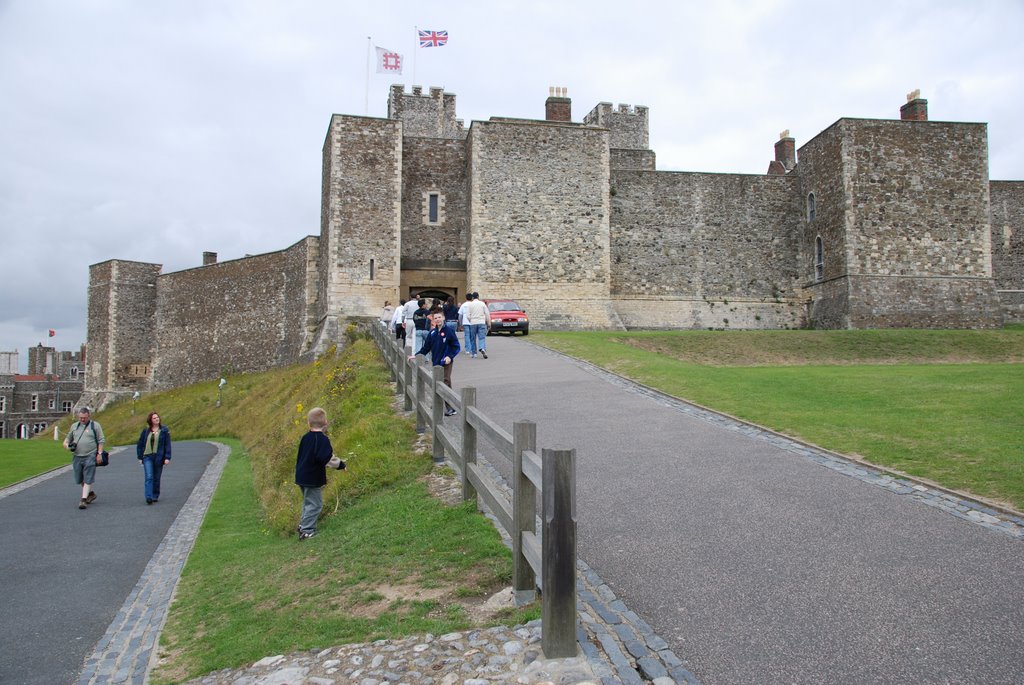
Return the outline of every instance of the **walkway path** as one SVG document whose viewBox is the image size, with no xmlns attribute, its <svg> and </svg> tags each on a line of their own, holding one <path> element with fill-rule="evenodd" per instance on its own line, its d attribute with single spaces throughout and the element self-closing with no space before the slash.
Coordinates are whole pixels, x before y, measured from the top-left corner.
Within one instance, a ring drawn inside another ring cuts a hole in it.
<svg viewBox="0 0 1024 685">
<path fill-rule="evenodd" d="M 537 421 L 539 446 L 576 447 L 580 555 L 619 598 L 645 620 L 702 683 L 915 683 L 1024 683 L 1024 521 L 866 470 L 800 444 L 667 398 L 518 339 L 492 338 L 488 342 L 489 360 L 459 355 L 454 371 L 454 386 L 476 385 L 481 409 L 504 426 L 525 418 Z M 500 457 L 489 456 L 499 471 L 508 472 Z"/>
<path fill-rule="evenodd" d="M 161 557 L 162 542 L 187 533 L 178 516 L 217 449 L 212 444 L 176 442 L 174 460 L 164 471 L 160 503 L 148 507 L 143 499 L 142 472 L 132 450 L 114 450 L 110 466 L 98 470 L 96 486 L 97 500 L 84 511 L 77 509 L 79 493 L 69 469 L 61 469 L 27 487 L 15 487 L 0 492 L 0 586 L 3 590 L 0 614 L 0 683 L 47 684 L 76 682 L 86 656 L 94 654 L 96 668 L 82 682 L 105 682 L 141 682 L 148 656 L 142 633 L 129 632 L 146 626 L 146 620 L 155 616 L 158 630 L 168 598 L 147 595 L 136 605 L 145 609 L 133 614 L 121 632 L 114 630 L 94 653 L 94 648 L 104 636 L 143 576 L 169 592 L 174 588 L 180 565 L 169 573 L 150 562 Z M 117 658 L 129 644 L 116 637 L 131 635 L 131 649 L 143 661 L 141 670 Z M 144 637 L 155 641 L 156 630 L 150 629 Z M 183 562 L 187 549 L 178 554 Z"/>
</svg>

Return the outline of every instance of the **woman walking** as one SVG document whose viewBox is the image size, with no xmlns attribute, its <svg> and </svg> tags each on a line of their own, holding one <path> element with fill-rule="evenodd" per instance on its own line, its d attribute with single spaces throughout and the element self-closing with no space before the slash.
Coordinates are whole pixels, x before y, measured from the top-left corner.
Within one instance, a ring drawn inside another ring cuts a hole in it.
<svg viewBox="0 0 1024 685">
<path fill-rule="evenodd" d="M 157 412 L 150 412 L 147 418 L 147 425 L 141 432 L 137 445 L 137 456 L 144 470 L 145 477 L 144 484 L 145 497 L 147 505 L 152 504 L 159 500 L 160 492 L 160 484 L 163 467 L 170 463 L 172 450 L 170 434 L 168 428 L 161 424 L 161 419 Z"/>
</svg>

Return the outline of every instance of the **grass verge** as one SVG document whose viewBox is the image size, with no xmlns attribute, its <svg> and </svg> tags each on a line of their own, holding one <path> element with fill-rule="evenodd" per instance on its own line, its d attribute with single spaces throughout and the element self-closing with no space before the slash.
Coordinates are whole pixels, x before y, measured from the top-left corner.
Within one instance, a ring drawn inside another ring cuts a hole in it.
<svg viewBox="0 0 1024 685">
<path fill-rule="evenodd" d="M 1024 420 L 1024 330 L 1010 329 L 998 331 L 694 331 L 646 333 L 537 333 L 536 341 L 666 392 L 813 443 L 1008 505 L 1018 510 L 1024 509 Z"/>
<path fill-rule="evenodd" d="M 5 487 L 23 480 L 64 465 L 70 464 L 71 456 L 61 445 L 61 441 L 55 441 L 51 437 L 32 440 L 0 440 L 0 487 Z"/>
<path fill-rule="evenodd" d="M 255 661 L 267 655 L 428 632 L 439 634 L 475 625 L 472 608 L 510 581 L 510 556 L 491 524 L 469 504 L 449 507 L 429 495 L 423 483 L 411 480 L 382 489 L 372 497 L 363 497 L 322 522 L 317 537 L 301 542 L 274 534 L 264 524 L 254 488 L 250 460 L 236 441 L 226 441 L 234 448 L 184 573 L 162 638 L 160 663 L 151 676 L 154 683 L 172 683 L 229 666 Z M 516 623 L 536 618 L 540 609 L 534 606 L 490 621 Z"/>
</svg>

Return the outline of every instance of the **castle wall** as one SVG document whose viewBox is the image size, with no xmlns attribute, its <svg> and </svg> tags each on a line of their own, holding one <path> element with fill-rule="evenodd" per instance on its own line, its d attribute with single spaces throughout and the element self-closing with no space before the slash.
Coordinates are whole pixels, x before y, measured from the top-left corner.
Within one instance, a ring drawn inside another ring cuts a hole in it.
<svg viewBox="0 0 1024 685">
<path fill-rule="evenodd" d="M 606 131 L 574 125 L 493 120 L 473 123 L 470 132 L 470 213 L 471 233 L 467 263 L 468 287 L 481 293 L 482 298 L 512 298 L 528 309 L 532 323 L 539 328 L 613 328 L 621 325 L 609 301 L 609 157 Z"/>
<path fill-rule="evenodd" d="M 318 330 L 315 348 L 321 351 L 338 338 L 338 320 L 349 317 L 378 316 L 385 300 L 397 301 L 400 278 L 402 161 L 402 121 L 334 115 L 325 141 L 323 154 L 322 221 L 320 245 L 319 281 L 322 300 L 318 306 Z"/>
<path fill-rule="evenodd" d="M 465 262 L 469 227 L 467 164 L 466 141 L 431 138 L 407 138 L 403 139 L 402 176 L 402 222 L 401 247 L 403 260 L 450 261 Z M 438 223 L 430 224 L 428 193 L 438 192 Z"/>
<path fill-rule="evenodd" d="M 87 346 L 91 351 L 86 362 L 86 391 L 100 391 L 125 392 L 149 389 L 155 350 L 154 331 L 157 302 L 156 284 L 162 266 L 156 264 L 117 260 L 110 260 L 90 266 L 88 305 Z"/>
<path fill-rule="evenodd" d="M 660 328 L 740 327 L 744 328 L 793 327 L 801 325 L 804 310 L 795 299 L 798 282 L 798 181 L 794 177 L 619 170 L 612 172 L 611 267 L 611 290 L 620 316 L 627 327 Z"/>
<path fill-rule="evenodd" d="M 164 275 L 158 281 L 158 312 L 156 329 L 147 332 L 147 336 L 157 341 L 157 362 L 154 369 L 154 389 L 164 389 L 214 378 L 224 374 L 261 370 L 299 361 L 311 322 L 308 294 L 316 256 L 316 238 L 310 237 L 282 251 L 242 258 Z"/>
<path fill-rule="evenodd" d="M 835 302 L 819 301 L 819 294 L 840 292 L 836 284 L 827 289 L 815 285 L 813 236 L 821 235 L 825 242 L 825 267 L 822 281 L 846 277 L 848 308 L 847 327 L 970 327 L 1000 325 L 1001 317 L 992 279 L 991 238 L 988 221 L 987 134 L 984 124 L 843 119 L 801 149 L 799 168 L 805 199 L 804 213 L 803 258 L 815 299 L 811 312 L 815 325 L 825 325 L 819 310 L 829 311 L 829 321 L 836 321 Z M 805 198 L 814 192 L 816 218 L 810 218 Z M 841 253 L 834 245 L 843 240 Z"/>
<path fill-rule="evenodd" d="M 1006 322 L 1024 323 L 1024 181 L 991 181 L 990 186 L 992 263 L 993 275 Z"/>
</svg>

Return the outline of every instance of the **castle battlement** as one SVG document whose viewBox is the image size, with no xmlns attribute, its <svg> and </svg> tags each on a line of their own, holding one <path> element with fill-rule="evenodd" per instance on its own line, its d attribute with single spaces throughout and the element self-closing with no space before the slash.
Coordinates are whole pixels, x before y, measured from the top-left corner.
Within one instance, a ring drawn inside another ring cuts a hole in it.
<svg viewBox="0 0 1024 685">
<path fill-rule="evenodd" d="M 390 87 L 388 102 L 388 118 L 403 121 L 403 135 L 409 137 L 463 139 L 467 136 L 463 121 L 456 118 L 456 96 L 452 93 L 445 93 L 442 87 L 430 87 L 428 93 L 424 95 L 422 86 L 413 85 L 410 92 L 406 92 L 404 84 L 394 84 Z"/>
<path fill-rule="evenodd" d="M 649 107 L 639 105 L 619 104 L 616 109 L 611 102 L 600 102 L 584 118 L 584 124 L 610 129 L 610 147 L 616 149 L 624 149 L 645 150 L 649 149 Z"/>
</svg>

